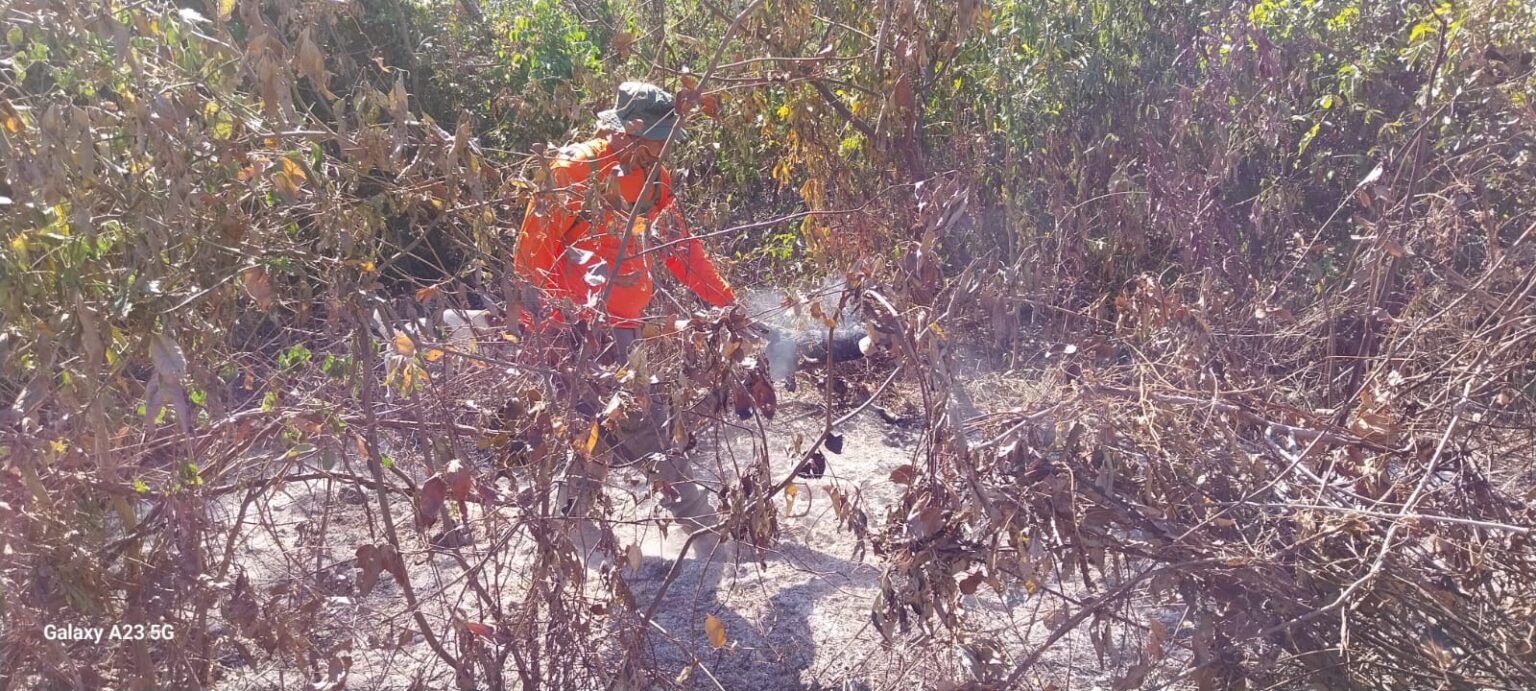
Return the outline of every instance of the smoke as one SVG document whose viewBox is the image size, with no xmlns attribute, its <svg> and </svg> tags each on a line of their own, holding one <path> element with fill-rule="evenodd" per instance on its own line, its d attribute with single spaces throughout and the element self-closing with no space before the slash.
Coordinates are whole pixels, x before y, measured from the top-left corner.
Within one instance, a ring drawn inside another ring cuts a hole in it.
<svg viewBox="0 0 1536 691">
<path fill-rule="evenodd" d="M 782 382 L 792 375 L 798 364 L 799 353 L 803 344 L 824 338 L 826 333 L 825 323 L 811 315 L 811 303 L 820 303 L 823 314 L 833 316 L 846 283 L 839 277 L 829 277 L 807 291 L 792 291 L 758 288 L 746 291 L 740 301 L 754 319 L 771 330 L 770 341 L 765 350 L 771 377 Z M 839 335 L 860 333 L 862 329 L 855 310 L 850 307 L 839 317 L 835 330 Z"/>
</svg>

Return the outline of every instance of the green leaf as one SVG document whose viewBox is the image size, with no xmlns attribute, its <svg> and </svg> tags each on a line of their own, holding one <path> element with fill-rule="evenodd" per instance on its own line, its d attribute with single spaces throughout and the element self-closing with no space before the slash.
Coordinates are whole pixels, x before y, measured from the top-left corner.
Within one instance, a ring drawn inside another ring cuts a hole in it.
<svg viewBox="0 0 1536 691">
<path fill-rule="evenodd" d="M 9 45 L 13 47 L 19 46 L 24 39 L 24 34 L 22 30 L 19 26 L 13 25 L 6 33 L 6 40 Z"/>
<path fill-rule="evenodd" d="M 382 467 L 386 469 L 392 469 L 396 466 L 394 460 L 388 454 L 381 454 L 380 458 Z"/>
<path fill-rule="evenodd" d="M 308 348 L 301 344 L 296 344 L 280 356 L 278 361 L 280 369 L 285 371 L 293 369 L 310 362 L 312 358 L 312 353 Z"/>
<path fill-rule="evenodd" d="M 264 398 L 261 407 L 261 411 L 264 413 L 269 413 L 274 411 L 278 403 L 278 398 L 275 391 L 268 391 Z"/>
<path fill-rule="evenodd" d="M 1308 132 L 1302 137 L 1298 147 L 1298 156 L 1302 154 L 1320 131 L 1321 119 L 1318 122 L 1314 123 Z"/>
</svg>

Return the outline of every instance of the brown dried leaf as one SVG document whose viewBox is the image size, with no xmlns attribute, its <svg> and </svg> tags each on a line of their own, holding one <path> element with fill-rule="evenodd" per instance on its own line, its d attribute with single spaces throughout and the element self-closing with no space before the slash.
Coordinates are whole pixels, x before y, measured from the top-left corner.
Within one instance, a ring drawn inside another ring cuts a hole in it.
<svg viewBox="0 0 1536 691">
<path fill-rule="evenodd" d="M 908 534 L 915 540 L 921 541 L 932 537 L 943 529 L 942 509 L 936 506 L 929 505 L 908 515 Z"/>
<path fill-rule="evenodd" d="M 448 464 L 443 476 L 448 488 L 449 495 L 460 501 L 466 501 L 473 489 L 473 480 L 470 473 L 463 465 L 459 459 L 452 459 Z"/>
<path fill-rule="evenodd" d="M 418 526 L 422 528 L 429 527 L 435 523 L 444 505 L 448 491 L 448 485 L 441 476 L 434 476 L 426 481 L 420 491 L 417 519 Z"/>
<path fill-rule="evenodd" d="M 733 380 L 731 383 L 731 399 L 734 410 L 739 419 L 749 419 L 752 415 L 754 403 L 747 388 L 738 381 Z"/>
<path fill-rule="evenodd" d="M 630 55 L 636 39 L 635 35 L 631 32 L 624 31 L 615 34 L 612 39 L 612 47 L 617 58 L 621 60 L 626 60 Z"/>
<path fill-rule="evenodd" d="M 337 96 L 328 89 L 329 76 L 325 66 L 325 60 L 323 54 L 313 39 L 311 29 L 305 28 L 301 34 L 297 58 L 299 71 L 309 78 L 327 99 L 335 100 Z"/>
<path fill-rule="evenodd" d="M 720 99 L 719 95 L 711 93 L 712 94 L 705 94 L 699 97 L 699 110 L 709 117 L 718 120 L 720 117 Z"/>
<path fill-rule="evenodd" d="M 916 471 L 914 466 L 910 464 L 905 464 L 892 471 L 889 478 L 891 482 L 895 484 L 908 486 L 912 485 L 916 478 Z"/>
<path fill-rule="evenodd" d="M 246 293 L 262 311 L 269 311 L 274 303 L 273 295 L 270 278 L 262 267 L 253 267 L 246 270 L 243 274 L 243 283 Z"/>
<path fill-rule="evenodd" d="M 748 386 L 749 392 L 758 409 L 766 419 L 772 420 L 776 409 L 776 394 L 771 380 L 766 376 L 755 371 L 749 378 Z"/>
<path fill-rule="evenodd" d="M 224 615 L 226 620 L 236 625 L 242 631 L 248 631 L 257 621 L 260 609 L 246 575 L 243 571 L 237 578 L 232 592 L 224 607 Z"/>
<path fill-rule="evenodd" d="M 385 565 L 381 559 L 377 547 L 371 544 L 366 544 L 358 547 L 356 551 L 357 565 L 359 569 L 358 581 L 357 585 L 359 593 L 366 596 L 372 591 L 377 582 L 378 577 Z"/>
<path fill-rule="evenodd" d="M 292 202 L 297 200 L 299 195 L 299 188 L 293 178 L 283 173 L 279 173 L 272 176 L 272 180 L 276 189 L 282 194 L 287 201 Z"/>
<path fill-rule="evenodd" d="M 391 574 L 399 585 L 403 587 L 407 584 L 409 578 L 403 558 L 392 545 L 386 544 L 378 547 L 378 559 L 383 564 L 383 569 Z"/>
<path fill-rule="evenodd" d="M 1168 634 L 1167 627 L 1161 621 L 1154 619 L 1150 623 L 1150 633 L 1148 638 L 1146 651 L 1150 659 L 1155 660 L 1161 660 L 1164 655 L 1164 644 L 1168 639 Z"/>
<path fill-rule="evenodd" d="M 961 592 L 965 595 L 973 595 L 985 579 L 984 575 L 980 572 L 974 572 L 969 575 L 960 581 L 958 585 Z"/>
</svg>

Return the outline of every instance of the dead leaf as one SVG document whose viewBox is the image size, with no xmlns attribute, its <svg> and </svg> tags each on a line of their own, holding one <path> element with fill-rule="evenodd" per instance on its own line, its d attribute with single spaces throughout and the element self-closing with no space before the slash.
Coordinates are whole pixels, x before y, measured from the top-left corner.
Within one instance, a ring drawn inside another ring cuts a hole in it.
<svg viewBox="0 0 1536 691">
<path fill-rule="evenodd" d="M 755 372 L 749 377 L 748 387 L 749 392 L 757 408 L 767 420 L 772 420 L 776 407 L 776 396 L 772 381 L 761 373 Z"/>
<path fill-rule="evenodd" d="M 796 474 L 797 477 L 812 479 L 818 479 L 824 476 L 827 468 L 827 464 L 825 456 L 819 450 L 812 453 L 804 467 L 799 470 Z"/>
<path fill-rule="evenodd" d="M 284 197 L 287 201 L 292 202 L 297 200 L 299 196 L 299 189 L 297 183 L 289 176 L 283 173 L 279 173 L 272 176 L 272 180 L 276 188 Z"/>
<path fill-rule="evenodd" d="M 472 634 L 488 638 L 494 637 L 494 628 L 486 624 L 475 622 L 465 622 L 464 626 L 467 631 Z"/>
<path fill-rule="evenodd" d="M 1161 621 L 1154 619 L 1150 623 L 1150 632 L 1147 643 L 1147 653 L 1149 657 L 1154 660 L 1162 660 L 1164 652 L 1164 644 L 1168 639 L 1168 634 L 1167 627 Z"/>
<path fill-rule="evenodd" d="M 713 648 L 718 649 L 724 647 L 726 640 L 726 632 L 723 623 L 713 615 L 707 615 L 705 623 L 705 628 L 708 639 Z"/>
<path fill-rule="evenodd" d="M 892 471 L 889 478 L 891 482 L 895 484 L 908 486 L 912 485 L 916 478 L 916 471 L 913 465 L 909 464 L 905 464 Z"/>
<path fill-rule="evenodd" d="M 274 302 L 270 278 L 262 267 L 253 267 L 245 270 L 243 274 L 243 282 L 246 293 L 262 311 L 270 310 Z"/>
<path fill-rule="evenodd" d="M 936 506 L 929 505 L 908 515 L 908 534 L 915 540 L 921 541 L 933 537 L 944 528 L 942 510 Z"/>
<path fill-rule="evenodd" d="M 428 362 L 436 362 L 441 359 L 445 355 L 444 351 L 437 349 L 428 349 L 424 354 L 424 359 Z"/>
<path fill-rule="evenodd" d="M 311 80 L 316 87 L 326 98 L 334 100 L 338 97 L 328 89 L 329 76 L 325 66 L 325 62 L 323 54 L 313 39 L 311 29 L 305 28 L 301 34 L 297 58 L 299 71 Z"/>
<path fill-rule="evenodd" d="M 705 94 L 699 97 L 699 109 L 708 117 L 718 120 L 720 117 L 720 97 L 716 94 Z"/>
<path fill-rule="evenodd" d="M 379 557 L 378 550 L 373 544 L 366 544 L 358 547 L 356 551 L 357 564 L 359 571 L 357 587 L 359 592 L 363 595 L 368 595 L 373 589 L 384 566 Z"/>
<path fill-rule="evenodd" d="M 731 397 L 733 408 L 739 419 L 745 420 L 751 418 L 754 402 L 746 388 L 738 381 L 733 380 L 731 383 Z"/>
<path fill-rule="evenodd" d="M 786 504 L 786 508 L 785 512 L 787 516 L 791 514 L 793 509 L 794 501 L 798 493 L 798 486 L 792 483 L 785 487 Z"/>
<path fill-rule="evenodd" d="M 392 545 L 385 544 L 378 547 L 378 557 L 385 571 L 389 572 L 395 579 L 397 584 L 403 587 L 408 583 L 409 578 L 403 558 Z"/>
<path fill-rule="evenodd" d="M 985 578 L 981 572 L 975 572 L 960 581 L 958 585 L 961 592 L 965 595 L 973 595 L 977 590 Z"/>
<path fill-rule="evenodd" d="M 291 158 L 285 156 L 280 159 L 281 166 L 283 174 L 296 182 L 307 181 L 307 176 L 302 166 L 301 166 Z"/>
<path fill-rule="evenodd" d="M 626 549 L 626 560 L 629 567 L 632 571 L 638 572 L 642 565 L 643 561 L 643 554 L 639 544 L 631 544 Z"/>
<path fill-rule="evenodd" d="M 429 543 L 435 548 L 442 549 L 458 549 L 473 544 L 473 538 L 467 526 L 460 525 L 451 529 L 435 534 L 429 539 Z"/>
<path fill-rule="evenodd" d="M 389 109 L 393 117 L 403 121 L 408 118 L 408 96 L 403 73 L 398 73 L 396 81 L 389 95 Z"/>
<path fill-rule="evenodd" d="M 441 292 L 441 285 L 434 285 L 421 288 L 415 292 L 415 299 L 420 302 L 425 302 L 432 298 L 437 297 Z"/>
<path fill-rule="evenodd" d="M 408 357 L 414 355 L 416 348 L 415 344 L 407 334 L 403 333 L 397 333 L 393 340 L 393 345 L 396 352 L 401 355 Z"/>
<path fill-rule="evenodd" d="M 473 489 L 473 481 L 470 473 L 463 465 L 459 459 L 453 459 L 448 464 L 443 476 L 448 488 L 448 493 L 457 500 L 466 501 Z"/>
<path fill-rule="evenodd" d="M 229 599 L 224 606 L 224 615 L 226 620 L 234 624 L 242 631 L 248 631 L 257 622 L 260 611 L 259 605 L 250 586 L 248 576 L 242 571 L 237 578 L 232 592 Z"/>
<path fill-rule="evenodd" d="M 590 456 L 593 452 L 599 438 L 600 428 L 597 423 L 593 423 L 591 427 L 588 435 L 582 447 L 583 451 L 586 456 Z"/>
<path fill-rule="evenodd" d="M 430 527 L 436 522 L 446 500 L 448 489 L 447 484 L 441 476 L 433 476 L 424 483 L 420 491 L 417 520 L 418 526 L 422 528 Z"/>
<path fill-rule="evenodd" d="M 636 39 L 635 34 L 625 31 L 616 33 L 612 39 L 612 45 L 615 56 L 620 60 L 626 60 L 630 55 Z"/>
<path fill-rule="evenodd" d="M 175 380 L 179 380 L 185 377 L 187 372 L 187 362 L 184 354 L 179 344 L 175 339 L 164 333 L 155 334 L 151 342 L 151 356 L 156 370 L 162 377 Z"/>
</svg>

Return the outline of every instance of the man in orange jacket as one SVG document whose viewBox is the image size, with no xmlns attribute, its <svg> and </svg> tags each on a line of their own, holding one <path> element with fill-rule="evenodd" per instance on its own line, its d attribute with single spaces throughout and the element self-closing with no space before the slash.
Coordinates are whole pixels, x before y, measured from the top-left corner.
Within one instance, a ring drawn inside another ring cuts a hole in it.
<svg viewBox="0 0 1536 691">
<path fill-rule="evenodd" d="M 691 236 L 676 206 L 669 173 L 658 161 L 667 138 L 684 139 L 672 96 L 657 86 L 640 82 L 621 83 L 614 108 L 600 113 L 597 136 L 590 141 L 563 147 L 541 176 L 542 189 L 530 202 L 521 229 L 513 268 L 540 290 L 547 305 L 560 305 L 567 299 L 576 307 L 576 318 L 584 320 L 607 316 L 623 349 L 633 340 L 654 290 L 650 272 L 652 257 L 659 255 L 666 269 L 709 304 L 722 307 L 735 303 L 735 294 L 719 274 L 698 239 Z"/>
<path fill-rule="evenodd" d="M 669 173 L 658 161 L 667 140 L 684 138 L 672 96 L 655 85 L 628 81 L 619 87 L 614 108 L 598 114 L 599 126 L 595 139 L 563 148 L 544 170 L 540 190 L 530 202 L 521 229 L 513 269 L 538 288 L 545 305 L 561 308 L 568 299 L 578 320 L 605 318 L 613 325 L 617 351 L 624 353 L 637 336 L 644 311 L 652 297 L 651 260 L 658 255 L 669 272 L 709 304 L 722 307 L 735 303 L 736 295 L 719 274 L 697 238 L 690 235 L 676 206 Z M 604 557 L 596 552 L 602 536 L 588 516 L 608 469 L 598 458 L 613 454 L 626 461 L 653 458 L 655 476 L 670 488 L 661 502 L 690 530 L 708 530 L 715 522 L 705 489 L 691 478 L 689 463 L 682 454 L 666 453 L 671 444 L 660 414 L 629 416 L 614 433 L 602 435 L 604 449 L 591 460 L 573 459 L 580 465 L 568 472 L 557 499 L 563 510 L 580 519 L 576 522 L 578 547 L 586 557 Z M 564 321 L 557 310 L 554 320 Z"/>
</svg>

